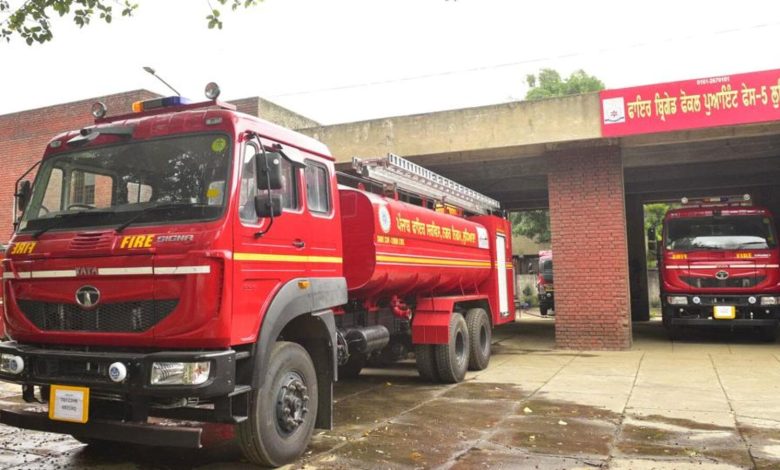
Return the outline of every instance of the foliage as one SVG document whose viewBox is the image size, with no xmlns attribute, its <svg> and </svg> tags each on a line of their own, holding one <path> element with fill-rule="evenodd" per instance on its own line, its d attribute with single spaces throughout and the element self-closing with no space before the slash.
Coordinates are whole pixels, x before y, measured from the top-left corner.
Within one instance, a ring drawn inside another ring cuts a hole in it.
<svg viewBox="0 0 780 470">
<path fill-rule="evenodd" d="M 562 79 L 559 73 L 552 69 L 543 69 L 539 72 L 538 77 L 532 74 L 527 75 L 526 79 L 530 88 L 525 97 L 526 100 L 536 100 L 553 97 L 578 94 L 603 90 L 605 87 L 604 83 L 596 77 L 588 75 L 582 70 L 578 70 L 574 72 L 566 79 Z"/>
<path fill-rule="evenodd" d="M 51 17 L 55 15 L 62 17 L 71 17 L 76 25 L 83 27 L 87 25 L 95 18 L 111 23 L 116 13 L 124 17 L 130 17 L 139 6 L 131 0 L 26 0 L 20 7 L 12 7 L 9 0 L 0 0 L 0 38 L 9 41 L 14 36 L 18 36 L 25 40 L 28 45 L 50 41 L 53 37 L 51 26 Z M 220 8 L 214 8 L 207 0 L 206 4 L 210 12 L 206 18 L 209 29 L 221 29 L 223 25 L 220 15 Z M 263 0 L 215 0 L 222 6 L 228 5 L 234 11 L 241 7 L 247 8 L 259 4 Z"/>
<path fill-rule="evenodd" d="M 655 228 L 656 234 L 656 246 L 660 248 L 660 244 L 662 236 L 662 225 L 663 219 L 667 211 L 674 206 L 666 203 L 653 203 L 644 205 L 644 229 L 646 234 L 649 228 Z M 647 266 L 650 268 L 655 268 L 657 264 L 656 255 L 647 250 L 646 255 Z"/>
<path fill-rule="evenodd" d="M 527 237 L 538 243 L 546 243 L 550 242 L 551 238 L 549 214 L 548 210 L 531 210 L 527 211 L 510 213 L 510 221 L 512 222 L 513 234 Z"/>
</svg>

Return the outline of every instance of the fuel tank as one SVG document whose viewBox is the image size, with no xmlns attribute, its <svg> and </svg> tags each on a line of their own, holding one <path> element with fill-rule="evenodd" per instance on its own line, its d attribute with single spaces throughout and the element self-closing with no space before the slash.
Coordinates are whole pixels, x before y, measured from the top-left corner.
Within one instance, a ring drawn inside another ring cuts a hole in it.
<svg viewBox="0 0 780 470">
<path fill-rule="evenodd" d="M 443 213 L 352 188 L 340 187 L 340 195 L 344 256 L 344 271 L 351 300 L 391 296 L 467 294 L 476 292 L 478 286 L 491 275 L 491 258 L 488 231 L 484 226 L 460 217 Z"/>
</svg>

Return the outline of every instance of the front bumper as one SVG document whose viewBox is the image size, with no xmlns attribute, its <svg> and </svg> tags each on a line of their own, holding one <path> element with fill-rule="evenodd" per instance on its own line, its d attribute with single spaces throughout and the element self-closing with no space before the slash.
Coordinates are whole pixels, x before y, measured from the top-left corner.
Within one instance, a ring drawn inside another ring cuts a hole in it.
<svg viewBox="0 0 780 470">
<path fill-rule="evenodd" d="M 235 372 L 236 352 L 232 350 L 212 351 L 167 351 L 143 353 L 106 351 L 86 351 L 66 349 L 52 349 L 19 344 L 13 341 L 0 343 L 0 353 L 18 355 L 24 360 L 24 370 L 18 374 L 0 373 L 0 380 L 20 384 L 24 386 L 56 384 L 89 387 L 91 391 L 113 395 L 158 398 L 192 398 L 205 399 L 224 396 L 232 392 L 235 386 Z M 209 378 L 201 385 L 150 385 L 150 379 L 153 362 L 207 362 L 211 362 Z M 122 362 L 127 369 L 127 378 L 121 382 L 112 382 L 108 376 L 108 366 L 115 362 Z"/>
<path fill-rule="evenodd" d="M 705 326 L 732 327 L 777 327 L 780 322 L 780 305 L 760 306 L 762 295 L 714 295 L 664 294 L 662 297 L 664 309 L 668 309 L 671 313 L 670 318 L 671 324 L 676 325 Z M 734 318 L 719 319 L 714 317 L 714 311 L 716 306 L 734 307 Z M 687 305 L 674 305 L 667 303 L 670 296 L 687 298 Z M 767 297 L 777 297 L 776 294 Z"/>
<path fill-rule="evenodd" d="M 73 423 L 51 420 L 46 413 L 17 410 L 0 410 L 0 423 L 19 428 L 48 432 L 75 435 L 81 438 L 126 442 L 135 444 L 172 447 L 195 448 L 202 448 L 201 439 L 203 429 L 198 427 L 187 427 L 97 419 L 93 419 L 85 424 Z"/>
</svg>

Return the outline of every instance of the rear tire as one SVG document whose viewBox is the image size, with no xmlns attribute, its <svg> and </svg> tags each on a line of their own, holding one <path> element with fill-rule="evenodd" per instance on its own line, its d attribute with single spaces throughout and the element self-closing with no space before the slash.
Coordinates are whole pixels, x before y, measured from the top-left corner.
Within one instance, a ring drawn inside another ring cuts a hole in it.
<svg viewBox="0 0 780 470">
<path fill-rule="evenodd" d="M 415 358 L 418 371 L 423 380 L 433 382 L 439 382 L 439 377 L 435 360 L 434 345 L 426 344 L 419 344 L 415 346 Z"/>
<path fill-rule="evenodd" d="M 473 308 L 468 311 L 466 317 L 467 326 L 470 338 L 469 359 L 468 369 L 474 371 L 483 370 L 487 368 L 490 360 L 491 352 L 492 328 L 487 312 L 481 308 Z"/>
<path fill-rule="evenodd" d="M 450 319 L 449 328 L 449 340 L 448 344 L 438 344 L 434 346 L 437 369 L 440 381 L 444 383 L 457 383 L 463 381 L 469 362 L 469 350 L 470 340 L 468 328 L 463 315 L 457 312 L 453 312 Z"/>
<path fill-rule="evenodd" d="M 251 392 L 249 418 L 237 426 L 236 432 L 238 441 L 245 458 L 255 464 L 274 467 L 280 466 L 294 461 L 304 452 L 309 443 L 314 428 L 318 402 L 318 387 L 316 375 L 312 361 L 307 351 L 297 343 L 279 341 L 273 346 L 263 386 Z"/>
</svg>

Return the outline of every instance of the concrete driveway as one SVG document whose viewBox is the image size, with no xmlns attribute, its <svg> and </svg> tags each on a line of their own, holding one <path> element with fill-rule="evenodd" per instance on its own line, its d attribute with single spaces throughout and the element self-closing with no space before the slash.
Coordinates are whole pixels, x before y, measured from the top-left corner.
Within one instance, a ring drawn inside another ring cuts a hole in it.
<svg viewBox="0 0 780 470">
<path fill-rule="evenodd" d="M 356 468 L 541 468 L 683 469 L 780 468 L 780 348 L 747 334 L 714 333 L 694 336 L 680 342 L 668 342 L 658 322 L 635 325 L 634 350 L 623 352 L 577 352 L 553 350 L 553 320 L 526 316 L 522 321 L 496 330 L 492 361 L 487 371 L 469 373 L 464 383 L 445 386 L 422 383 L 411 360 L 390 369 L 367 369 L 359 380 L 340 382 L 336 388 L 336 429 L 317 434 L 309 451 L 293 468 L 351 469 Z M 0 428 L 0 468 L 108 468 L 112 469 L 249 468 L 230 441 L 195 452 L 167 449 L 153 450 L 121 445 L 100 449 L 87 448 L 69 437 Z M 1 406 L 18 406 L 17 391 L 8 389 L 3 395 Z"/>
</svg>

